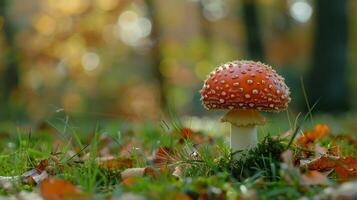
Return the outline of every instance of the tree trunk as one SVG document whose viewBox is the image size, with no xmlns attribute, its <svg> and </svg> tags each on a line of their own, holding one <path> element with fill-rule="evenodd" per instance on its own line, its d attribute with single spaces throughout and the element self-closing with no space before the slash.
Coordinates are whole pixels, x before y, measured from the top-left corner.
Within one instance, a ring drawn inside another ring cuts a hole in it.
<svg viewBox="0 0 357 200">
<path fill-rule="evenodd" d="M 13 26 L 11 23 L 11 19 L 9 19 L 6 12 L 8 5 L 10 1 L 4 0 L 0 0 L 0 14 L 4 19 L 4 27 L 3 27 L 6 44 L 5 51 L 5 56 L 4 64 L 5 68 L 3 73 L 0 79 L 2 83 L 1 89 L 0 104 L 0 118 L 8 118 L 11 112 L 9 108 L 11 102 L 10 101 L 11 93 L 17 88 L 19 83 L 18 60 L 17 51 L 14 43 L 14 39 L 15 31 Z"/>
<path fill-rule="evenodd" d="M 347 110 L 349 108 L 348 99 L 348 88 L 346 72 L 347 64 L 346 56 L 347 52 L 347 25 L 346 0 L 327 0 L 316 0 L 316 28 L 313 66 L 310 73 L 308 85 L 309 90 L 308 91 L 309 101 L 311 105 L 318 100 L 317 109 L 319 111 L 339 112 Z"/>
<path fill-rule="evenodd" d="M 146 3 L 148 7 L 148 13 L 152 23 L 152 27 L 151 38 L 153 42 L 153 44 L 150 55 L 152 60 L 151 67 L 153 75 L 157 81 L 158 86 L 160 95 L 161 106 L 163 111 L 166 112 L 168 108 L 167 102 L 165 80 L 162 74 L 159 69 L 160 64 L 162 59 L 162 56 L 160 46 L 160 25 L 158 21 L 157 12 L 153 0 L 146 0 Z"/>
<path fill-rule="evenodd" d="M 263 61 L 264 57 L 263 51 L 263 47 L 260 28 L 258 20 L 257 11 L 256 1 L 254 0 L 243 0 L 242 9 L 243 15 L 243 19 L 246 29 L 247 50 L 248 58 L 251 59 L 256 60 Z"/>
</svg>

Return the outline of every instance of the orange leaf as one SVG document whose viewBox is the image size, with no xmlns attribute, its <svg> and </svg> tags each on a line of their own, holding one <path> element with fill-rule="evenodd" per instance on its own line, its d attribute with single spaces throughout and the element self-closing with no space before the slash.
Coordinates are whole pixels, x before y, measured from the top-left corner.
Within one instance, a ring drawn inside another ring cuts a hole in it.
<svg viewBox="0 0 357 200">
<path fill-rule="evenodd" d="M 136 177 L 126 177 L 128 178 L 124 178 L 122 182 L 123 185 L 127 187 L 129 187 L 133 185 L 134 185 L 136 179 L 134 178 Z"/>
<path fill-rule="evenodd" d="M 357 178 L 357 158 L 351 157 L 352 156 L 344 158 L 340 158 L 336 160 L 331 159 L 327 157 L 322 157 L 308 164 L 308 169 L 311 170 L 326 171 L 331 169 L 335 169 L 336 173 L 336 175 L 339 181 L 345 181 L 355 179 Z"/>
<path fill-rule="evenodd" d="M 310 143 L 314 143 L 315 141 L 320 139 L 330 131 L 329 127 L 327 125 L 323 124 L 317 124 L 314 129 L 314 130 L 306 132 L 301 136 L 298 138 L 297 143 L 301 145 L 306 145 Z"/>
<path fill-rule="evenodd" d="M 40 187 L 40 191 L 42 195 L 45 200 L 84 200 L 83 194 L 82 194 L 80 190 L 70 183 L 64 180 L 60 179 L 47 179 L 42 182 Z"/>
<path fill-rule="evenodd" d="M 310 171 L 305 174 L 301 175 L 303 176 L 301 177 L 304 183 L 304 184 L 309 185 L 322 185 L 327 184 L 328 180 L 326 176 L 326 175 L 323 174 L 317 171 Z"/>
<path fill-rule="evenodd" d="M 336 165 L 336 161 L 324 156 L 316 160 L 315 160 L 308 164 L 308 169 L 310 170 L 327 171 L 333 169 Z"/>
<path fill-rule="evenodd" d="M 189 128 L 183 128 L 179 131 L 181 131 L 181 135 L 183 138 L 187 140 L 187 139 L 191 139 L 192 137 L 195 133 Z"/>
<path fill-rule="evenodd" d="M 339 181 L 346 181 L 350 180 L 355 179 L 357 178 L 357 158 L 350 157 L 346 157 L 348 158 L 340 159 L 337 163 L 335 170 L 336 170 L 336 175 Z"/>
</svg>

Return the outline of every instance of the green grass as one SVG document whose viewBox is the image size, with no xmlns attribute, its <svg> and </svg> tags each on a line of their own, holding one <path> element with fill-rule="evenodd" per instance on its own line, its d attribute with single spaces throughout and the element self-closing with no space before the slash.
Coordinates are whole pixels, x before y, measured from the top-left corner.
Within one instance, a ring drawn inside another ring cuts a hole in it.
<svg viewBox="0 0 357 200">
<path fill-rule="evenodd" d="M 240 159 L 232 160 L 231 153 L 222 136 L 218 134 L 214 136 L 211 142 L 196 144 L 191 141 L 180 141 L 177 135 L 178 124 L 162 127 L 158 124 L 147 123 L 140 126 L 114 123 L 99 123 L 81 128 L 68 120 L 60 120 L 32 131 L 16 128 L 1 133 L 0 148 L 0 176 L 16 176 L 34 168 L 42 160 L 47 159 L 51 162 L 46 170 L 55 177 L 64 179 L 77 186 L 91 198 L 102 199 L 109 196 L 118 197 L 129 192 L 139 194 L 152 199 L 173 199 L 179 194 L 184 194 L 194 199 L 205 196 L 214 199 L 222 197 L 233 199 L 239 196 L 261 199 L 297 199 L 303 197 L 311 197 L 317 194 L 327 187 L 336 185 L 335 180 L 326 186 L 304 186 L 299 182 L 300 174 L 286 166 L 282 161 L 280 156 L 288 147 L 289 139 L 282 140 L 273 139 L 271 135 L 281 134 L 294 125 L 285 118 L 284 122 L 280 124 L 269 125 L 261 129 L 261 143 L 254 149 L 236 153 Z M 146 176 L 135 178 L 135 184 L 130 187 L 123 185 L 120 174 L 124 169 L 109 169 L 97 162 L 96 158 L 102 156 L 101 152 L 104 148 L 116 157 L 123 157 L 123 148 L 128 148 L 132 152 L 128 155 L 133 161 L 133 167 L 155 166 L 151 159 L 153 152 L 162 146 L 175 151 L 171 158 L 175 161 L 168 166 L 169 170 L 157 172 L 157 176 Z M 26 190 L 38 192 L 38 184 L 26 184 L 21 181 L 16 181 L 11 189 L 0 188 L 0 195 L 10 195 L 15 194 L 22 190 Z M 344 141 L 338 142 L 344 150 L 345 155 L 357 156 L 353 144 Z M 171 175 L 172 171 L 176 167 L 180 167 L 184 170 L 182 178 L 178 178 Z M 330 143 L 328 139 L 323 139 L 320 144 L 327 147 Z M 206 133 L 200 133 L 200 137 L 207 137 Z M 274 123 L 281 120 L 274 118 Z"/>
</svg>

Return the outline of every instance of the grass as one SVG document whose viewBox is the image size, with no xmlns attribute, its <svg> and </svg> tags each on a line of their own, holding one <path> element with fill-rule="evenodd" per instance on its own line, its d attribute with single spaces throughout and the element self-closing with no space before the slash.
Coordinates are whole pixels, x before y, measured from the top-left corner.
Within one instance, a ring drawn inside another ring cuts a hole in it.
<svg viewBox="0 0 357 200">
<path fill-rule="evenodd" d="M 46 169 L 52 176 L 66 180 L 78 187 L 92 199 L 104 199 L 108 197 L 119 197 L 125 194 L 132 193 L 142 195 L 151 199 L 174 199 L 184 195 L 193 199 L 217 199 L 224 198 L 233 199 L 238 197 L 264 199 L 296 199 L 304 197 L 309 198 L 321 192 L 327 187 L 336 186 L 337 182 L 333 180 L 327 185 L 304 186 L 300 181 L 301 175 L 284 164 L 280 156 L 288 147 L 289 139 L 273 139 L 273 135 L 283 133 L 274 126 L 263 130 L 265 135 L 258 146 L 254 149 L 237 153 L 240 159 L 232 160 L 231 153 L 222 136 L 218 134 L 204 142 L 198 143 L 193 140 L 184 140 L 178 136 L 179 125 L 164 125 L 162 129 L 159 124 L 152 124 L 148 123 L 140 126 L 112 123 L 90 125 L 93 127 L 81 129 L 77 127 L 67 118 L 54 123 L 50 122 L 43 124 L 35 130 L 29 130 L 19 129 L 15 132 L 2 132 L 0 136 L 0 176 L 16 176 L 36 167 L 40 161 L 46 159 L 49 163 Z M 157 169 L 155 176 L 144 176 L 135 178 L 135 183 L 129 186 L 124 184 L 120 175 L 125 167 L 107 168 L 96 159 L 110 154 L 118 158 L 129 157 L 132 161 L 132 167 L 143 167 L 150 166 Z M 173 150 L 172 160 L 167 169 L 159 171 L 152 159 L 153 153 L 162 147 Z M 38 184 L 26 184 L 20 179 L 9 189 L 0 186 L 0 195 L 13 195 L 23 190 L 38 192 Z M 345 155 L 356 155 L 354 144 L 334 139 L 344 150 Z M 181 179 L 171 175 L 173 169 L 180 167 L 183 172 Z M 323 139 L 320 144 L 327 147 L 330 143 L 330 139 Z M 209 137 L 204 133 L 195 133 L 203 140 Z M 292 147 L 289 147 L 293 152 L 298 151 Z M 286 127 L 286 123 L 281 126 Z"/>
</svg>

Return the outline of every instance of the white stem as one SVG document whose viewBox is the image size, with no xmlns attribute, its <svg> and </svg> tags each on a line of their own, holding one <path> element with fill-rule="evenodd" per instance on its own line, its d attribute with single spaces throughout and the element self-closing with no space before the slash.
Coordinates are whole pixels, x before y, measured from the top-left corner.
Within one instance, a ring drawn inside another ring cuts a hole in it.
<svg viewBox="0 0 357 200">
<path fill-rule="evenodd" d="M 255 147 L 256 146 L 258 142 L 257 137 L 257 127 L 256 125 L 242 126 L 236 126 L 232 124 L 231 125 L 231 143 L 232 153 L 237 152 L 235 151 L 243 150 Z"/>
</svg>

